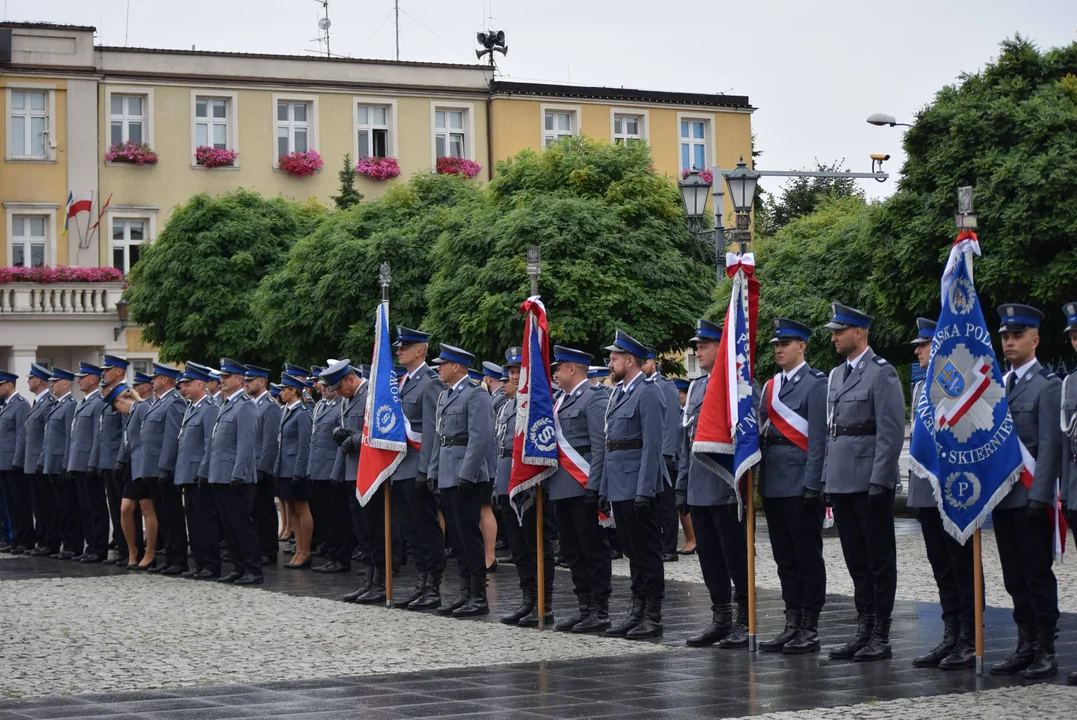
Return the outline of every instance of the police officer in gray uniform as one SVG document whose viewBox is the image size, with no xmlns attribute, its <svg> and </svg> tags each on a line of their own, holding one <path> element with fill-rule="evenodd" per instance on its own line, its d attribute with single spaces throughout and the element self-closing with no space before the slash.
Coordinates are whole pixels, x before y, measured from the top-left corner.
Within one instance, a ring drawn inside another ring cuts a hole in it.
<svg viewBox="0 0 1077 720">
<path fill-rule="evenodd" d="M 856 638 L 829 653 L 831 659 L 877 660 L 892 657 L 889 636 L 896 586 L 896 548 L 894 530 L 894 489 L 900 477 L 899 459 L 904 440 L 905 419 L 903 394 L 896 370 L 868 347 L 868 329 L 873 318 L 858 310 L 833 302 L 833 318 L 826 326 L 831 332 L 833 345 L 847 360 L 831 371 L 828 381 L 828 413 L 829 435 L 823 476 L 825 487 L 831 498 L 845 560 L 854 585 L 854 600 L 859 618 Z"/>
<path fill-rule="evenodd" d="M 181 371 L 165 364 L 153 363 L 153 386 L 157 400 L 147 410 L 142 420 L 141 435 L 142 451 L 139 465 L 133 472 L 134 476 L 146 480 L 154 500 L 159 532 L 163 540 L 163 558 L 157 557 L 157 563 L 148 571 L 171 575 L 179 575 L 187 569 L 187 534 L 182 495 L 174 483 L 174 475 L 180 428 L 186 405 L 175 385 Z"/>
<path fill-rule="evenodd" d="M 608 541 L 599 517 L 599 494 L 605 469 L 605 414 L 609 405 L 609 395 L 600 387 L 592 386 L 586 379 L 593 356 L 580 350 L 555 345 L 553 374 L 562 394 L 553 407 L 559 429 L 558 442 L 563 453 L 570 457 L 570 464 L 560 463 L 557 471 L 544 482 L 556 515 L 562 559 L 571 573 L 578 611 L 555 625 L 557 630 L 581 633 L 604 631 L 610 627 L 609 602 L 611 591 L 611 561 Z"/>
<path fill-rule="evenodd" d="M 630 562 L 632 599 L 629 614 L 623 622 L 606 630 L 606 635 L 636 639 L 655 637 L 663 632 L 662 605 L 665 587 L 657 504 L 665 479 L 663 452 L 666 410 L 664 394 L 659 386 L 647 380 L 641 369 L 651 350 L 623 331 L 617 329 L 614 344 L 606 348 L 611 354 L 610 363 L 611 377 L 619 383 L 611 396 L 606 417 L 605 466 L 599 490 L 600 497 L 611 503 L 620 543 Z"/>
<path fill-rule="evenodd" d="M 57 555 L 57 559 L 68 560 L 83 555 L 84 541 L 78 507 L 78 492 L 66 469 L 71 425 L 76 403 L 71 393 L 71 385 L 75 376 L 71 371 L 54 366 L 50 376 L 50 390 L 58 402 L 53 405 L 46 421 L 45 440 L 42 452 L 43 472 L 49 476 L 57 509 L 57 520 L 63 547 Z"/>
<path fill-rule="evenodd" d="M 479 525 L 482 505 L 490 499 L 492 491 L 490 479 L 496 473 L 489 463 L 489 447 L 494 441 L 492 405 L 489 392 L 469 381 L 468 367 L 475 360 L 473 355 L 457 347 L 441 344 L 439 357 L 434 360 L 444 389 L 439 397 L 435 415 L 436 434 L 428 470 L 429 481 L 436 481 L 446 510 L 446 523 L 457 558 L 461 587 L 459 596 L 453 603 L 440 609 L 439 614 L 461 617 L 487 614 L 489 610 L 486 594 L 486 567 L 484 539 Z"/>
<path fill-rule="evenodd" d="M 309 457 L 312 422 L 311 413 L 303 401 L 303 392 L 306 388 L 305 379 L 301 376 L 284 373 L 281 377 L 281 396 L 285 403 L 282 415 L 277 445 L 277 455 L 273 472 L 279 483 L 281 502 L 286 504 L 293 523 L 296 541 L 296 550 L 292 561 L 283 566 L 288 569 L 304 569 L 311 567 L 311 553 L 310 542 L 313 529 L 309 506 L 311 491 L 311 482 L 307 472 Z"/>
<path fill-rule="evenodd" d="M 694 347 L 701 370 L 705 373 L 690 385 L 682 421 L 684 430 L 677 482 L 677 504 L 680 512 L 690 514 L 695 532 L 701 571 L 711 599 L 712 621 L 701 633 L 686 639 L 686 644 L 693 648 L 717 644 L 724 649 L 747 647 L 748 643 L 747 621 L 748 609 L 747 551 L 745 523 L 739 518 L 736 494 L 729 484 L 693 455 L 692 447 L 711 371 L 716 363 L 722 327 L 701 318 L 697 323 L 695 336 L 689 341 Z M 731 592 L 731 582 L 736 592 Z"/>
<path fill-rule="evenodd" d="M 245 390 L 254 402 L 258 413 L 258 422 L 256 432 L 256 447 L 257 481 L 252 519 L 257 527 L 262 565 L 275 566 L 277 561 L 279 524 L 275 501 L 275 479 L 273 474 L 282 410 L 279 404 L 273 400 L 267 388 L 269 370 L 248 364 L 245 368 Z"/>
<path fill-rule="evenodd" d="M 96 468 L 99 476 L 105 487 L 110 519 L 112 524 L 112 541 L 109 546 L 118 549 L 120 558 L 126 563 L 125 544 L 122 534 L 121 505 L 123 486 L 123 477 L 114 471 L 122 443 L 124 416 L 115 410 L 111 403 L 104 402 L 98 420 L 97 434 L 91 456 L 90 465 Z M 126 358 L 105 354 L 102 366 L 102 395 L 107 396 L 112 389 L 124 382 L 129 364 Z"/>
<path fill-rule="evenodd" d="M 255 441 L 258 411 L 243 389 L 246 367 L 231 358 L 222 358 L 220 362 L 223 404 L 212 427 L 210 446 L 199 469 L 199 479 L 205 478 L 211 488 L 234 568 L 228 575 L 219 578 L 217 582 L 243 585 L 263 583 L 257 532 L 252 517 L 257 472 Z"/>
<path fill-rule="evenodd" d="M 662 538 L 662 562 L 676 562 L 680 559 L 676 552 L 677 548 L 679 526 L 674 487 L 678 473 L 677 462 L 678 442 L 681 438 L 680 430 L 682 413 L 679 398 L 679 393 L 674 382 L 660 373 L 657 364 L 653 349 L 643 367 L 643 371 L 650 381 L 657 383 L 663 393 L 665 401 L 665 422 L 663 436 L 663 456 L 665 471 L 665 481 L 658 499 L 659 520 Z"/>
<path fill-rule="evenodd" d="M 95 467 L 90 462 L 96 438 L 100 411 L 104 403 L 100 391 L 101 368 L 82 361 L 79 372 L 75 374 L 80 388 L 86 395 L 78 402 L 72 420 L 68 456 L 66 466 L 69 476 L 73 478 L 78 495 L 78 510 L 86 543 L 86 551 L 79 559 L 81 563 L 89 564 L 103 562 L 108 555 L 109 529 L 109 520 L 105 489 Z"/>
<path fill-rule="evenodd" d="M 29 553 L 34 545 L 33 518 L 28 481 L 24 471 L 26 427 L 26 419 L 29 413 L 29 404 L 16 389 L 18 375 L 0 370 L 0 444 L 0 489 L 3 493 L 11 531 L 11 546 L 9 552 L 13 554 Z"/>
<path fill-rule="evenodd" d="M 930 481 L 910 466 L 907 507 L 915 509 L 922 531 L 926 552 L 939 593 L 944 629 L 943 639 L 934 649 L 912 660 L 914 667 L 935 667 L 948 670 L 974 667 L 975 659 L 975 622 L 973 556 L 972 543 L 959 544 L 945 530 Z M 926 370 L 930 362 L 931 344 L 938 323 L 927 318 L 917 318 L 918 335 L 912 342 L 920 367 Z M 911 398 L 911 414 L 915 418 L 917 407 L 925 389 L 926 381 L 921 379 L 914 386 Z"/>
<path fill-rule="evenodd" d="M 37 557 L 57 554 L 60 549 L 60 541 L 57 509 L 53 492 L 48 477 L 43 470 L 43 455 L 46 421 L 56 400 L 48 387 L 50 372 L 41 365 L 34 363 L 27 378 L 29 389 L 35 396 L 25 422 L 25 439 L 24 470 L 29 474 L 34 531 L 36 543 L 30 555 Z"/>
<path fill-rule="evenodd" d="M 501 407 L 508 399 L 503 387 L 502 376 L 505 371 L 505 367 L 489 361 L 482 361 L 482 375 L 489 386 L 491 390 L 491 400 L 495 415 L 495 417 Z"/>
<path fill-rule="evenodd" d="M 758 644 L 762 651 L 802 654 L 819 650 L 818 619 L 825 600 L 826 574 L 823 556 L 822 528 L 825 511 L 822 495 L 822 472 L 826 443 L 826 375 L 805 363 L 804 355 L 812 330 L 806 325 L 787 318 L 777 318 L 771 342 L 781 371 L 764 386 L 760 406 L 760 439 L 762 454 L 759 490 L 763 498 L 773 553 L 778 570 L 785 607 L 786 626 L 778 636 Z"/>
<path fill-rule="evenodd" d="M 350 528 L 350 517 L 347 513 L 348 501 L 341 493 L 346 489 L 343 483 L 332 482 L 333 470 L 339 450 L 332 433 L 338 425 L 340 399 L 336 392 L 328 390 L 323 379 L 317 376 L 325 367 L 314 366 L 315 382 L 321 396 L 314 408 L 312 420 L 312 433 L 307 472 L 312 481 L 312 513 L 314 517 L 314 542 L 316 549 L 313 555 L 326 558 L 323 563 L 312 568 L 319 572 L 327 571 L 333 564 L 332 572 L 350 572 L 351 549 L 339 564 L 331 553 L 332 528 L 339 506 L 343 506 L 345 519 Z"/>
<path fill-rule="evenodd" d="M 154 506 L 147 480 L 139 478 L 136 474 L 141 462 L 142 450 L 141 434 L 142 422 L 148 409 L 156 400 L 152 391 L 153 377 L 136 370 L 132 384 L 132 388 L 142 400 L 133 404 L 124 420 L 123 441 L 119 451 L 115 468 L 116 475 L 122 477 L 124 482 L 122 493 L 121 518 L 125 540 L 128 548 L 128 557 L 121 557 L 115 565 L 129 569 L 146 569 L 151 563 L 146 561 L 145 555 L 140 558 L 139 553 L 150 547 L 150 560 L 154 562 L 158 528 L 157 517 L 158 508 Z"/>
<path fill-rule="evenodd" d="M 1059 615 L 1056 578 L 1053 572 L 1053 528 L 1050 509 L 1056 502 L 1061 465 L 1063 438 L 1058 420 L 1061 408 L 1061 381 L 1035 359 L 1043 313 L 1028 305 L 1009 303 L 998 306 L 1003 353 L 1012 367 L 1004 378 L 1010 412 L 1017 435 L 1036 463 L 1030 487 L 1019 480 L 993 511 L 993 521 L 1005 588 L 1013 600 L 1013 617 L 1018 629 L 1018 647 L 1008 658 L 990 668 L 991 674 L 1010 675 L 1021 673 L 1027 679 L 1042 679 L 1056 675 L 1055 637 Z"/>
<path fill-rule="evenodd" d="M 180 576 L 202 580 L 220 578 L 220 542 L 219 519 L 207 481 L 199 482 L 199 470 L 209 449 L 212 429 L 218 414 L 218 408 L 207 395 L 205 386 L 209 378 L 208 368 L 189 362 L 179 380 L 180 387 L 188 403 L 182 418 L 179 433 L 174 479 L 175 486 L 182 494 L 193 562 L 189 569 L 185 568 Z"/>
<path fill-rule="evenodd" d="M 435 420 L 438 398 L 443 388 L 437 373 L 426 362 L 430 334 L 397 325 L 396 356 L 405 371 L 399 376 L 401 409 L 408 424 L 408 444 L 407 455 L 391 476 L 393 505 L 411 520 L 405 525 L 412 535 L 408 540 L 418 575 L 418 584 L 413 591 L 394 601 L 394 607 L 405 607 L 412 610 L 431 610 L 441 606 L 440 588 L 445 566 L 445 542 L 438 515 L 437 499 L 433 493 L 427 478 L 436 435 Z"/>
<path fill-rule="evenodd" d="M 1070 373 L 1063 383 L 1062 393 L 1061 428 L 1063 434 L 1062 477 L 1063 506 L 1067 512 L 1068 523 L 1077 545 L 1077 384 L 1076 373 Z M 1062 307 L 1067 323 L 1065 330 L 1073 348 L 1077 352 L 1077 302 L 1069 302 Z M 1072 685 L 1077 685 L 1077 670 L 1067 675 L 1067 682 Z"/>
</svg>

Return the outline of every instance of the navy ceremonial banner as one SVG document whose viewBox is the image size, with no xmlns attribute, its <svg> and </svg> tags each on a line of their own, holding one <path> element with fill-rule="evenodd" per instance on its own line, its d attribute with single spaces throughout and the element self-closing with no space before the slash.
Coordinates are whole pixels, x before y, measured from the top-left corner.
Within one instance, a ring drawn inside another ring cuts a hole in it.
<svg viewBox="0 0 1077 720">
<path fill-rule="evenodd" d="M 356 492 L 361 505 L 365 506 L 381 484 L 386 481 L 407 455 L 407 439 L 403 413 L 392 358 L 388 326 L 388 301 L 383 301 L 378 305 L 375 332 L 375 345 L 371 367 L 370 387 L 368 393 L 359 464 L 356 481 L 357 487 Z"/>
<path fill-rule="evenodd" d="M 942 309 L 934 338 L 923 392 L 916 402 L 910 451 L 912 467 L 930 480 L 946 531 L 962 545 L 982 524 L 986 516 L 1008 493 L 1023 470 L 1021 449 L 1008 406 L 1003 380 L 973 281 L 973 257 L 980 254 L 976 235 L 964 230 L 953 246 L 942 281 Z"/>
</svg>

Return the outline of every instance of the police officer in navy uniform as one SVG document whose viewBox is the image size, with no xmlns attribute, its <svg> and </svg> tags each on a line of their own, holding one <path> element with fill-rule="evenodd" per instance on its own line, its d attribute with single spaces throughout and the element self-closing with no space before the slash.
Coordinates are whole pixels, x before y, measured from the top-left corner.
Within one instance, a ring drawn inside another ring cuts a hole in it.
<svg viewBox="0 0 1077 720">
<path fill-rule="evenodd" d="M 220 578 L 220 543 L 219 520 L 207 479 L 204 483 L 199 480 L 199 470 L 209 449 L 212 429 L 218 414 L 218 408 L 206 394 L 206 384 L 210 378 L 207 368 L 188 361 L 179 380 L 180 389 L 188 403 L 182 418 L 179 432 L 174 478 L 175 487 L 182 493 L 193 563 L 180 574 L 184 577 L 204 580 Z"/>
<path fill-rule="evenodd" d="M 778 637 L 759 643 L 762 651 L 802 654 L 819 650 L 818 619 L 825 600 L 826 574 L 823 556 L 822 528 L 825 510 L 822 494 L 822 473 L 826 444 L 826 374 L 807 365 L 803 356 L 812 331 L 808 326 L 787 318 L 777 318 L 771 342 L 780 372 L 764 386 L 760 408 L 760 440 L 762 455 L 759 490 L 763 498 L 773 553 L 778 570 L 787 623 Z"/>
<path fill-rule="evenodd" d="M 892 657 L 889 636 L 896 586 L 896 546 L 894 532 L 894 489 L 900 478 L 899 461 L 905 430 L 904 397 L 896 370 L 884 359 L 874 354 L 868 344 L 868 329 L 873 318 L 859 310 L 833 302 L 833 318 L 826 326 L 831 332 L 833 345 L 847 360 L 831 371 L 828 381 L 828 410 L 829 434 L 824 469 L 824 485 L 831 498 L 845 560 L 854 584 L 854 600 L 858 615 L 857 633 L 853 640 L 830 652 L 830 659 L 877 660 Z"/>
<path fill-rule="evenodd" d="M 245 368 L 245 391 L 254 402 L 258 413 L 258 422 L 256 432 L 257 483 L 254 502 L 253 519 L 256 526 L 263 565 L 276 566 L 278 551 L 278 515 L 275 503 L 275 483 L 273 468 L 277 452 L 277 438 L 279 433 L 282 410 L 279 404 L 273 400 L 268 390 L 268 369 L 248 364 Z"/>
<path fill-rule="evenodd" d="M 172 366 L 153 362 L 153 385 L 156 401 L 147 410 L 142 420 L 141 433 L 142 452 L 139 466 L 134 472 L 136 477 L 146 479 L 153 499 L 158 522 L 158 530 L 163 540 L 163 559 L 158 556 L 156 565 L 150 571 L 170 575 L 179 575 L 187 569 L 187 532 L 181 491 L 174 484 L 174 475 L 180 428 L 186 405 L 175 385 L 181 372 Z"/>
<path fill-rule="evenodd" d="M 85 553 L 76 559 L 85 564 L 103 562 L 107 556 L 109 539 L 108 510 L 104 485 L 91 461 L 103 399 L 100 392 L 101 368 L 82 361 L 79 372 L 75 373 L 79 386 L 85 395 L 76 405 L 69 440 L 68 456 L 66 465 L 69 476 L 74 480 L 78 498 L 78 510 L 86 545 Z"/>
<path fill-rule="evenodd" d="M 431 610 L 441 606 L 440 588 L 445 566 L 445 549 L 444 536 L 438 516 L 437 500 L 428 481 L 429 466 L 435 443 L 437 402 L 443 387 L 436 372 L 426 362 L 430 337 L 428 333 L 397 325 L 396 357 L 405 372 L 399 375 L 401 409 L 408 423 L 409 442 L 406 456 L 390 477 L 393 506 L 411 521 L 406 524 L 412 535 L 408 540 L 418 576 L 418 584 L 413 591 L 394 601 L 394 607 L 405 607 L 412 610 Z"/>
<path fill-rule="evenodd" d="M 46 421 L 56 400 L 49 390 L 50 371 L 34 362 L 27 377 L 29 389 L 35 396 L 25 422 L 25 448 L 23 468 L 29 476 L 34 532 L 36 544 L 29 554 L 36 557 L 58 554 L 60 547 L 58 512 L 52 488 L 43 468 L 43 455 Z"/>
<path fill-rule="evenodd" d="M 1076 373 L 1070 373 L 1063 382 L 1061 420 L 1063 452 L 1062 457 L 1062 479 L 1063 507 L 1067 512 L 1068 524 L 1077 546 L 1077 384 Z M 1067 323 L 1065 331 L 1072 346 L 1077 352 L 1077 302 L 1069 302 L 1062 307 Z M 1077 670 L 1068 675 L 1067 682 L 1072 685 L 1077 685 Z"/>
<path fill-rule="evenodd" d="M 221 395 L 220 371 L 215 368 L 210 368 L 210 379 L 207 385 L 206 391 L 212 402 L 220 408 L 223 404 L 223 399 Z"/>
<path fill-rule="evenodd" d="M 643 366 L 643 371 L 649 380 L 658 384 L 663 393 L 665 401 L 665 421 L 663 437 L 663 455 L 665 470 L 665 481 L 658 499 L 659 519 L 662 537 L 662 561 L 667 562 L 675 562 L 679 560 L 677 553 L 678 529 L 678 515 L 676 507 L 674 487 L 678 471 L 676 462 L 681 421 L 681 409 L 677 387 L 671 379 L 665 377 L 659 372 L 654 351 L 652 351 Z"/>
<path fill-rule="evenodd" d="M 557 630 L 581 633 L 604 631 L 610 627 L 609 602 L 611 591 L 611 560 L 608 541 L 599 518 L 599 497 L 605 465 L 605 415 L 609 405 L 609 395 L 600 387 L 592 386 L 588 381 L 589 365 L 594 357 L 581 350 L 555 345 L 553 375 L 563 393 L 553 406 L 560 431 L 557 442 L 566 444 L 590 467 L 573 469 L 563 464 L 544 482 L 556 516 L 562 560 L 571 572 L 578 611 L 555 625 Z"/>
<path fill-rule="evenodd" d="M 998 306 L 1003 353 L 1012 367 L 1005 377 L 1008 404 L 1016 433 L 1035 462 L 1033 477 L 1028 488 L 1019 479 L 993 511 L 993 522 L 1005 587 L 1014 603 L 1013 617 L 1018 629 L 1018 647 L 1008 658 L 990 668 L 991 674 L 1010 675 L 1021 673 L 1027 679 L 1043 679 L 1056 675 L 1055 637 L 1059 615 L 1056 578 L 1053 572 L 1053 526 L 1050 509 L 1056 502 L 1061 465 L 1063 438 L 1058 420 L 1061 409 L 1061 381 L 1037 361 L 1036 354 L 1043 313 L 1029 305 L 1008 303 Z"/>
<path fill-rule="evenodd" d="M 9 550 L 12 554 L 29 553 L 34 546 L 33 518 L 29 485 L 24 471 L 26 428 L 26 419 L 29 413 L 29 404 L 16 389 L 17 374 L 0 370 L 0 485 L 2 489 L 11 531 L 11 546 Z"/>
<path fill-rule="evenodd" d="M 49 477 L 57 509 L 57 521 L 62 544 L 62 548 L 56 557 L 63 560 L 69 560 L 83 555 L 84 539 L 78 505 L 78 493 L 74 482 L 67 473 L 67 463 L 70 431 L 76 403 L 71 393 L 71 383 L 75 380 L 74 372 L 53 366 L 49 382 L 51 392 L 56 399 L 46 421 L 45 438 L 42 453 L 43 472 Z"/>
<path fill-rule="evenodd" d="M 460 581 L 460 594 L 455 601 L 439 610 L 440 614 L 464 617 L 489 613 L 486 592 L 486 555 L 480 520 L 483 504 L 488 503 L 492 493 L 490 479 L 496 472 L 489 464 L 490 446 L 494 441 L 494 419 L 490 394 L 470 381 L 467 371 L 475 356 L 457 347 L 441 344 L 439 357 L 434 360 L 444 389 L 439 397 L 435 415 L 435 435 L 427 478 L 436 482 L 446 510 L 446 523 L 457 558 Z"/>
<path fill-rule="evenodd" d="M 291 562 L 283 566 L 288 569 L 305 569 L 311 566 L 311 539 L 313 528 L 309 505 L 312 484 L 307 472 L 309 460 L 312 420 L 310 412 L 303 401 L 303 393 L 306 388 L 305 380 L 302 376 L 285 373 L 281 377 L 281 396 L 285 404 L 282 415 L 277 445 L 277 454 L 273 474 L 279 481 L 281 502 L 286 504 L 292 521 L 296 540 L 296 550 Z"/>
<path fill-rule="evenodd" d="M 349 572 L 351 568 L 351 546 L 347 550 L 347 554 L 338 560 L 332 554 L 332 539 L 338 535 L 333 530 L 335 518 L 340 517 L 342 508 L 346 527 L 350 529 L 350 516 L 347 512 L 348 500 L 344 494 L 347 490 L 345 483 L 333 482 L 333 470 L 339 450 L 332 434 L 339 423 L 339 405 L 341 401 L 337 393 L 328 389 L 323 378 L 317 376 L 325 367 L 314 366 L 311 371 L 316 371 L 315 385 L 319 390 L 320 398 L 315 406 L 312 419 L 312 433 L 307 472 L 312 481 L 312 511 L 314 518 L 314 542 L 317 547 L 313 554 L 326 560 L 312 568 L 316 571 Z"/>
<path fill-rule="evenodd" d="M 632 599 L 629 614 L 623 622 L 606 630 L 606 635 L 636 639 L 655 637 L 663 632 L 662 609 L 665 586 L 657 503 L 665 478 L 663 451 L 666 411 L 663 391 L 657 384 L 648 381 L 641 369 L 651 350 L 623 331 L 617 329 L 615 343 L 609 347 L 611 377 L 618 383 L 609 400 L 606 422 L 605 466 L 599 490 L 600 497 L 611 503 L 620 543 L 630 562 Z"/>
<path fill-rule="evenodd" d="M 110 547 L 117 549 L 120 557 L 127 561 L 122 533 L 121 508 L 123 485 L 123 477 L 114 471 L 122 444 L 124 416 L 115 410 L 110 403 L 102 403 L 98 420 L 98 427 L 90 464 L 95 467 L 105 487 L 112 532 Z M 105 354 L 102 366 L 102 395 L 107 395 L 113 389 L 125 381 L 129 364 L 126 358 Z"/>
<path fill-rule="evenodd" d="M 974 667 L 975 659 L 975 620 L 973 554 L 971 541 L 961 545 L 945 531 L 930 480 L 910 466 L 907 507 L 915 509 L 922 531 L 926 552 L 939 593 L 944 629 L 942 641 L 932 650 L 912 660 L 914 667 L 937 667 L 948 670 Z M 917 318 L 918 335 L 912 342 L 920 367 L 926 370 L 930 362 L 931 346 L 937 323 L 927 318 Z M 922 379 L 914 385 L 911 400 L 911 414 L 915 420 L 916 410 L 928 382 Z"/>
<path fill-rule="evenodd" d="M 223 405 L 212 427 L 210 446 L 199 469 L 199 479 L 205 478 L 211 488 L 234 568 L 232 572 L 220 578 L 217 582 L 241 585 L 262 584 L 261 557 L 257 533 L 252 516 L 257 478 L 256 439 L 258 411 L 244 390 L 245 367 L 233 359 L 221 358 L 220 365 Z"/>
<path fill-rule="evenodd" d="M 115 564 L 130 570 L 145 570 L 152 565 L 156 565 L 156 550 L 158 534 L 157 512 L 147 479 L 138 477 L 142 454 L 141 428 L 146 412 L 156 400 L 152 389 L 153 377 L 136 370 L 131 387 L 141 400 L 133 404 L 124 416 L 122 443 L 113 472 L 124 479 L 121 507 L 121 523 L 129 556 L 119 558 Z M 115 401 L 109 404 L 118 409 L 119 404 Z"/>
<path fill-rule="evenodd" d="M 488 361 L 482 361 L 482 372 L 483 378 L 491 392 L 491 402 L 496 416 L 501 407 L 508 399 L 506 396 L 501 378 L 505 371 L 501 365 Z"/>
<path fill-rule="evenodd" d="M 697 321 L 696 334 L 689 341 L 694 347 L 698 363 L 704 374 L 691 383 L 682 419 L 684 429 L 676 489 L 678 511 L 691 515 L 702 575 L 710 596 L 712 613 L 711 623 L 700 633 L 686 639 L 686 644 L 693 648 L 717 644 L 724 649 L 746 647 L 748 643 L 747 622 L 748 604 L 747 553 L 745 522 L 739 517 L 736 493 L 728 483 L 693 455 L 692 448 L 710 375 L 716 363 L 722 332 L 721 326 L 701 318 Z"/>
</svg>

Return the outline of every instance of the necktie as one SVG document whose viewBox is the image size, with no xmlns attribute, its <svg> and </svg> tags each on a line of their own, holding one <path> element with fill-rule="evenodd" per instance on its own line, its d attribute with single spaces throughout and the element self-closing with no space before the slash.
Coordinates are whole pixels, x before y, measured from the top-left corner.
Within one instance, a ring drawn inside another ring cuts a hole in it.
<svg viewBox="0 0 1077 720">
<path fill-rule="evenodd" d="M 1006 386 L 1007 395 L 1009 395 L 1013 390 L 1016 383 L 1016 376 L 1015 372 L 1011 371 L 1007 379 Z"/>
<path fill-rule="evenodd" d="M 784 388 L 784 386 L 786 382 L 786 376 L 784 373 L 780 376 L 779 389 L 779 394 Z"/>
<path fill-rule="evenodd" d="M 847 362 L 845 367 L 843 381 L 847 381 L 853 370 L 853 366 Z"/>
</svg>

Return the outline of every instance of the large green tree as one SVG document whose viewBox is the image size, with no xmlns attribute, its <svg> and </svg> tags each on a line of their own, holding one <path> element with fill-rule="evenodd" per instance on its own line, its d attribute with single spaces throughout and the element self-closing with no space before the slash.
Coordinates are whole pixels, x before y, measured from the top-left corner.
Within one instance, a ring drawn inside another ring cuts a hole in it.
<svg viewBox="0 0 1077 720">
<path fill-rule="evenodd" d="M 131 319 L 144 327 L 142 338 L 158 347 L 163 360 L 176 362 L 190 359 L 213 364 L 220 356 L 231 356 L 246 362 L 275 366 L 284 360 L 273 345 L 259 339 L 260 322 L 252 310 L 252 299 L 262 277 L 274 271 L 284 260 L 292 244 L 310 233 L 322 218 L 324 209 L 313 203 L 301 204 L 280 198 L 269 199 L 242 189 L 215 198 L 199 193 L 177 208 L 154 243 L 146 247 L 138 264 L 132 270 L 127 294 Z"/>
<path fill-rule="evenodd" d="M 479 203 L 471 207 L 458 232 L 442 233 L 434 247 L 434 273 L 427 291 L 428 309 L 425 326 L 443 341 L 459 345 L 484 358 L 497 359 L 507 346 L 521 343 L 523 322 L 517 308 L 530 292 L 525 260 L 528 246 L 541 247 L 543 265 L 538 287 L 548 311 L 552 341 L 585 349 L 598 356 L 620 327 L 661 351 L 682 349 L 693 331 L 695 318 L 710 303 L 715 283 L 714 250 L 686 232 L 677 188 L 669 179 L 654 173 L 646 146 L 615 146 L 582 138 L 569 138 L 538 153 L 526 151 L 502 163 Z"/>
</svg>

